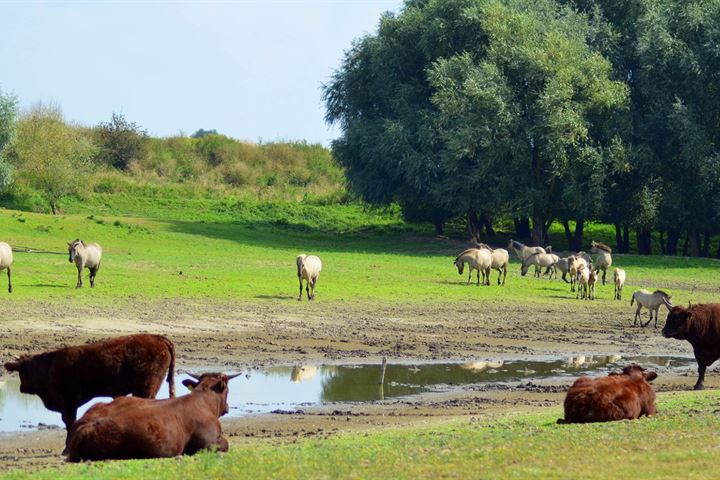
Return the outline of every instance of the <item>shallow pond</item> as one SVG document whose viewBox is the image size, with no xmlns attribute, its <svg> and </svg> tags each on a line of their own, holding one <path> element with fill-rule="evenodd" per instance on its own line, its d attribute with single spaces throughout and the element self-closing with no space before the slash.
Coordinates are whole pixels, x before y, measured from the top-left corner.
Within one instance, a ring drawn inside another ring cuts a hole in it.
<svg viewBox="0 0 720 480">
<path fill-rule="evenodd" d="M 658 356 L 654 357 L 582 356 L 560 359 L 516 360 L 484 360 L 461 363 L 391 363 L 387 365 L 383 387 L 379 385 L 381 368 L 379 364 L 343 365 L 308 365 L 252 369 L 230 382 L 229 403 L 230 417 L 292 409 L 303 406 L 337 402 L 369 402 L 391 398 L 406 397 L 421 393 L 466 388 L 471 385 L 516 382 L 555 377 L 574 377 L 585 374 L 602 375 L 612 369 L 635 363 L 657 370 L 659 374 L 673 370 L 686 370 L 696 365 L 693 358 Z M 59 414 L 45 409 L 39 397 L 19 393 L 19 377 L 6 375 L 0 382 L 0 431 L 14 431 L 63 426 Z M 186 388 L 179 383 L 188 375 L 176 374 L 176 388 L 180 395 Z M 79 410 L 79 417 L 94 403 L 110 399 L 94 399 Z M 163 387 L 157 398 L 167 398 L 167 382 Z"/>
</svg>

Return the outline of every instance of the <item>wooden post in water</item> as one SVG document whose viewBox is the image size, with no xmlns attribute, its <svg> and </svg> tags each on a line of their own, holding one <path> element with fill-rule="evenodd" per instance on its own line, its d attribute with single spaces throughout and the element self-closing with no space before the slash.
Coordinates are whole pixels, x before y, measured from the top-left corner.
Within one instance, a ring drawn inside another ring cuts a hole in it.
<svg viewBox="0 0 720 480">
<path fill-rule="evenodd" d="M 384 356 L 382 360 L 381 369 L 381 374 L 379 383 L 380 389 L 380 400 L 384 400 L 384 382 L 387 364 L 387 360 L 385 356 Z"/>
</svg>

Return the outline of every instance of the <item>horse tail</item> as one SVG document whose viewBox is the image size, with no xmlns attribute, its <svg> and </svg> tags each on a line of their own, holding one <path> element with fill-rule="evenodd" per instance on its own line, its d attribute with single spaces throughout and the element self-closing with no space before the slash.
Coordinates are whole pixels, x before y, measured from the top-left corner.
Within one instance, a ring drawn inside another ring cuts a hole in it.
<svg viewBox="0 0 720 480">
<path fill-rule="evenodd" d="M 169 352 L 170 356 L 170 363 L 168 368 L 167 381 L 169 389 L 169 397 L 174 399 L 175 395 L 174 373 L 175 371 L 175 350 L 173 342 L 165 337 L 163 337 Z"/>
<path fill-rule="evenodd" d="M 635 293 L 633 293 L 630 304 L 630 306 L 634 306 L 633 305 L 635 298 Z"/>
</svg>

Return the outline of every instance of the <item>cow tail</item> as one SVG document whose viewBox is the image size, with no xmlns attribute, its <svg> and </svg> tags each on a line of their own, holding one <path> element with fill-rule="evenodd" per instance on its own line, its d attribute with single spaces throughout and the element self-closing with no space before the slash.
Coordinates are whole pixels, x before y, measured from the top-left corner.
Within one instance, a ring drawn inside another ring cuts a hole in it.
<svg viewBox="0 0 720 480">
<path fill-rule="evenodd" d="M 169 397 L 174 399 L 175 395 L 175 385 L 174 381 L 175 369 L 175 351 L 173 342 L 166 338 L 164 338 L 170 354 L 170 362 L 168 370 L 167 378 L 167 382 L 169 387 Z"/>
</svg>

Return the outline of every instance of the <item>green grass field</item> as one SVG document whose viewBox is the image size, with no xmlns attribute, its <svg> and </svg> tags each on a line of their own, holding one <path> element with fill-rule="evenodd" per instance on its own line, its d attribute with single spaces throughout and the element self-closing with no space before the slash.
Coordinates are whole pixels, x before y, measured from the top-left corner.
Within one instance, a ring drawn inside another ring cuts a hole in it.
<svg viewBox="0 0 720 480">
<path fill-rule="evenodd" d="M 131 461 L 76 465 L 34 473 L 12 473 L 4 477 L 10 479 L 32 478 L 57 480 L 67 478 L 109 479 L 126 478 L 168 479 L 181 478 L 508 478 L 636 478 L 659 479 L 682 478 L 717 478 L 717 463 L 720 392 L 661 393 L 658 404 L 659 415 L 634 421 L 579 425 L 556 425 L 555 420 L 562 414 L 559 408 L 543 409 L 491 418 L 464 418 L 430 427 L 375 432 L 365 435 L 342 435 L 321 441 L 309 440 L 277 446 L 264 443 L 231 447 L 228 454 L 204 453 L 191 457 L 150 461 Z"/>
</svg>

